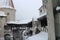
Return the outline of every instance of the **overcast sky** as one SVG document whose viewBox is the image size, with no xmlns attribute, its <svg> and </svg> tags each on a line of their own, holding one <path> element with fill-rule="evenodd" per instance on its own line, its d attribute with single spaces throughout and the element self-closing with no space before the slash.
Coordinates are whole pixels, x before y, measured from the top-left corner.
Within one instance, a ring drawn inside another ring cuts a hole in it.
<svg viewBox="0 0 60 40">
<path fill-rule="evenodd" d="M 34 17 L 35 18 L 39 17 L 39 10 L 38 10 L 40 7 L 42 3 L 41 0 L 13 0 L 16 11 L 16 20 L 23 20 L 30 19 Z"/>
</svg>

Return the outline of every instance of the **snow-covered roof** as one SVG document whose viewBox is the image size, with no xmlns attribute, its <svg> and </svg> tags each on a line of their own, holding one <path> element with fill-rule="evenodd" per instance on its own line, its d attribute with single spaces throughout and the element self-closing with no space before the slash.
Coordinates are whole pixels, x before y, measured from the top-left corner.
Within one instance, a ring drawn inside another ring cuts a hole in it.
<svg viewBox="0 0 60 40">
<path fill-rule="evenodd" d="M 4 12 L 0 11 L 0 16 L 6 16 Z"/>
<path fill-rule="evenodd" d="M 16 24 L 16 21 L 8 21 L 10 22 L 6 22 L 9 24 Z"/>
<path fill-rule="evenodd" d="M 58 6 L 57 5 L 56 10 L 60 10 L 60 6 Z"/>
<path fill-rule="evenodd" d="M 42 17 L 48 14 L 46 13 L 43 14 L 39 16 Z"/>
<path fill-rule="evenodd" d="M 6 22 L 9 24 L 26 24 L 32 21 L 33 20 L 23 20 L 21 21 L 14 21 Z"/>
<path fill-rule="evenodd" d="M 39 16 L 41 17 L 38 18 L 41 18 L 47 15 L 47 13 L 45 13 Z"/>
<path fill-rule="evenodd" d="M 46 32 L 40 32 L 40 33 L 32 36 L 26 39 L 29 40 L 48 40 L 48 33 Z"/>
<path fill-rule="evenodd" d="M 15 9 L 13 7 L 9 6 L 0 6 L 0 8 L 6 8 Z"/>
<path fill-rule="evenodd" d="M 0 8 L 9 8 L 13 9 L 13 8 L 12 5 L 13 7 L 13 2 L 10 0 L 0 0 Z"/>
</svg>

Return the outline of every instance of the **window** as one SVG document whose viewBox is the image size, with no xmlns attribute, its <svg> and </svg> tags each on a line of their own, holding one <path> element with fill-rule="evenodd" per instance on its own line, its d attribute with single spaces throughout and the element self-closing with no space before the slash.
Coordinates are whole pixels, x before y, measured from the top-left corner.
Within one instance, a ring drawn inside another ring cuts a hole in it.
<svg viewBox="0 0 60 40">
<path fill-rule="evenodd" d="M 43 0 L 43 3 L 47 3 L 48 1 L 47 0 Z"/>
<path fill-rule="evenodd" d="M 6 14 L 9 15 L 9 13 Z"/>
<path fill-rule="evenodd" d="M 39 11 L 42 12 L 42 10 Z"/>
<path fill-rule="evenodd" d="M 46 4 L 45 7 L 46 9 Z"/>
<path fill-rule="evenodd" d="M 3 17 L 2 15 L 0 18 L 2 19 Z"/>
</svg>

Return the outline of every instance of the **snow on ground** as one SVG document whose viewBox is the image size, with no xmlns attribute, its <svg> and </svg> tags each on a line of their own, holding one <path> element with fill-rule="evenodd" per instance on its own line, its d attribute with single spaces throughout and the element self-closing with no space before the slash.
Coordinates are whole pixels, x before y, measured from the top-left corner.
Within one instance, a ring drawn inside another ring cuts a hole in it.
<svg viewBox="0 0 60 40">
<path fill-rule="evenodd" d="M 28 38 L 27 40 L 48 40 L 48 33 L 46 32 L 40 32 L 40 33 L 35 35 Z"/>
</svg>

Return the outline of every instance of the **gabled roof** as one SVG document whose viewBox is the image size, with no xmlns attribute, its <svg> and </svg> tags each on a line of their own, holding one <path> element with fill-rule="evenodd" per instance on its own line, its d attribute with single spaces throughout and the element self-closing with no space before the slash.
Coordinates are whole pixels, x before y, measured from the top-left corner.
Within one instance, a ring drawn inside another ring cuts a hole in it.
<svg viewBox="0 0 60 40">
<path fill-rule="evenodd" d="M 0 8 L 5 7 L 9 6 L 7 7 L 11 8 L 10 7 L 14 8 L 14 5 L 12 0 L 0 0 Z"/>
</svg>

